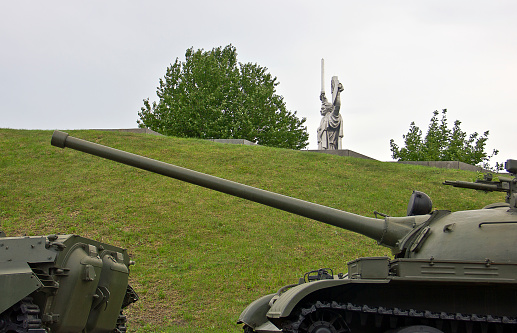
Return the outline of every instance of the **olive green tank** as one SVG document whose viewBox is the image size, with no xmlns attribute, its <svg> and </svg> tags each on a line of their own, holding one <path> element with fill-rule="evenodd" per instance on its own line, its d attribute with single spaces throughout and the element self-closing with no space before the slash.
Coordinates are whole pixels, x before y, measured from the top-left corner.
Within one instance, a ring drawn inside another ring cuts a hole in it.
<svg viewBox="0 0 517 333">
<path fill-rule="evenodd" d="M 20 333 L 29 332 L 34 333 L 91 332 L 126 332 L 125 317 L 121 311 L 139 298 L 128 284 L 129 267 L 132 263 L 125 249 L 113 246 L 75 235 L 59 235 L 16 237 L 7 237 L 1 234 L 0 242 L 0 333 L 16 332 Z"/>
<path fill-rule="evenodd" d="M 70 333 L 74 332 L 91 333 L 126 333 L 126 318 L 121 311 L 130 304 L 138 300 L 138 296 L 128 283 L 131 261 L 126 249 L 103 243 L 73 234 L 63 235 L 8 237 L 0 230 L 0 333 Z"/>
<path fill-rule="evenodd" d="M 348 273 L 335 275 L 331 269 L 319 269 L 309 272 L 299 280 L 251 303 L 238 318 L 245 332 L 335 333 L 354 332 L 416 332 L 487 333 L 512 332 L 517 329 L 517 251 L 515 245 L 517 230 L 516 179 L 502 178 L 497 181 L 487 179 L 475 183 L 449 182 L 444 184 L 486 191 L 507 192 L 506 202 L 493 204 L 478 210 L 452 212 L 444 210 L 432 210 L 431 200 L 424 193 L 415 191 L 411 196 L 407 216 L 397 217 L 369 218 L 251 187 L 71 137 L 66 133 L 55 131 L 51 144 L 62 148 L 67 147 L 270 206 L 368 236 L 392 250 L 394 258 L 382 257 L 358 258 L 348 263 Z M 506 170 L 514 175 L 517 171 L 517 160 L 507 160 Z"/>
</svg>

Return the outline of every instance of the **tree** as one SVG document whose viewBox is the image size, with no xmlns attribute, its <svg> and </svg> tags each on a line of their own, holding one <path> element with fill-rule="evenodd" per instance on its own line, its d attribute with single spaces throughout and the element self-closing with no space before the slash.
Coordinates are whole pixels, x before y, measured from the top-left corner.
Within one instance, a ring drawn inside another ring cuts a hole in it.
<svg viewBox="0 0 517 333">
<path fill-rule="evenodd" d="M 277 79 L 267 72 L 267 68 L 251 63 L 238 63 L 236 48 L 230 44 L 224 48 L 218 47 L 208 51 L 190 49 L 186 50 L 184 63 L 178 59 L 167 68 L 165 76 L 159 80 L 159 86 L 157 90 L 158 102 L 151 102 L 146 98 L 137 121 L 140 127 L 146 127 L 165 135 L 184 137 L 226 139 L 236 138 L 249 140 L 261 145 L 295 149 L 302 149 L 308 145 L 308 134 L 304 118 L 298 119 L 295 112 L 288 111 L 282 96 L 276 94 Z"/>
<path fill-rule="evenodd" d="M 485 146 L 488 139 L 489 131 L 485 131 L 481 136 L 476 132 L 469 135 L 460 128 L 461 122 L 456 120 L 452 129 L 448 129 L 446 114 L 448 110 L 442 109 L 442 118 L 438 122 L 438 116 L 439 112 L 435 110 L 431 119 L 426 136 L 422 140 L 422 131 L 412 122 L 408 133 L 403 136 L 405 147 L 401 148 L 391 138 L 390 143 L 393 158 L 402 161 L 459 161 L 474 165 L 482 163 L 483 167 L 490 169 L 489 160 L 498 154 L 498 150 L 494 149 L 490 157 L 485 151 Z M 500 164 L 496 163 L 495 169 L 500 169 Z"/>
</svg>

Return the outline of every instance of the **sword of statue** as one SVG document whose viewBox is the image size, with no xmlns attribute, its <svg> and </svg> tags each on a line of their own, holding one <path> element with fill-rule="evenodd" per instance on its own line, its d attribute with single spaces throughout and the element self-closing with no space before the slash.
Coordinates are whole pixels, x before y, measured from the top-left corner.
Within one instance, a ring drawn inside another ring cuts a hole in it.
<svg viewBox="0 0 517 333">
<path fill-rule="evenodd" d="M 321 93 L 323 93 L 325 92 L 324 75 L 324 60 L 322 57 L 321 62 Z"/>
</svg>

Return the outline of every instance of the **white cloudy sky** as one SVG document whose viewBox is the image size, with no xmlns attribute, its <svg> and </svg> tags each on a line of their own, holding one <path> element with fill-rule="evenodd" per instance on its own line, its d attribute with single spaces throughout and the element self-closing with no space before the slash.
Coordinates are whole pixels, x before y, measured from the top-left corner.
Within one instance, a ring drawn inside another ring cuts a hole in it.
<svg viewBox="0 0 517 333">
<path fill-rule="evenodd" d="M 391 160 L 389 141 L 393 137 L 400 146 L 412 120 L 425 131 L 434 110 L 447 108 L 450 126 L 456 118 L 462 121 L 462 128 L 469 133 L 490 130 L 487 150 L 500 149 L 498 160 L 517 157 L 513 125 L 517 101 L 515 81 L 517 77 L 517 2 L 513 0 L 449 0 L 293 1 L 283 0 L 244 1 L 240 0 L 156 1 L 115 0 L 111 1 L 35 1 L 0 1 L 0 127 L 27 129 L 136 128 L 137 114 L 145 98 L 155 99 L 158 80 L 177 57 L 184 59 L 185 50 L 190 47 L 206 49 L 232 44 L 237 48 L 239 62 L 252 62 L 268 68 L 280 83 L 277 92 L 284 96 L 288 109 L 307 119 L 311 150 L 316 148 L 315 132 L 319 124 L 320 58 L 325 59 L 328 88 L 331 75 L 337 75 L 344 86 L 342 114 L 345 122 L 343 147 L 384 161 Z"/>
</svg>

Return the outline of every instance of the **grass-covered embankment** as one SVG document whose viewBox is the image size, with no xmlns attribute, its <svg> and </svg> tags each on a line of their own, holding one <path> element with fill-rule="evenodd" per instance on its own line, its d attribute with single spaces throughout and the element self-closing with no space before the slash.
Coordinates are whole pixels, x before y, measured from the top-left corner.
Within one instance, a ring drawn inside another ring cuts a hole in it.
<svg viewBox="0 0 517 333">
<path fill-rule="evenodd" d="M 64 150 L 50 146 L 51 131 L 35 131 L 0 129 L 0 227 L 8 236 L 60 233 L 74 233 L 127 248 L 137 264 L 132 267 L 131 282 L 142 299 L 127 310 L 131 332 L 241 332 L 241 328 L 234 323 L 247 304 L 262 295 L 274 292 L 283 285 L 295 282 L 307 271 L 323 267 L 333 268 L 335 273 L 346 271 L 346 262 L 360 256 L 389 255 L 389 251 L 376 245 L 375 241 L 353 233 L 268 207 L 68 149 Z M 444 179 L 473 180 L 476 175 L 470 172 L 403 165 L 320 154 L 254 146 L 225 145 L 201 140 L 169 138 L 138 134 L 92 131 L 67 131 L 73 136 L 260 188 L 328 206 L 372 217 L 374 209 L 396 217 L 405 215 L 408 201 L 413 189 L 423 191 L 430 195 L 436 209 L 461 210 L 479 208 L 491 202 L 504 200 L 502 194 L 487 194 L 440 185 Z"/>
</svg>

